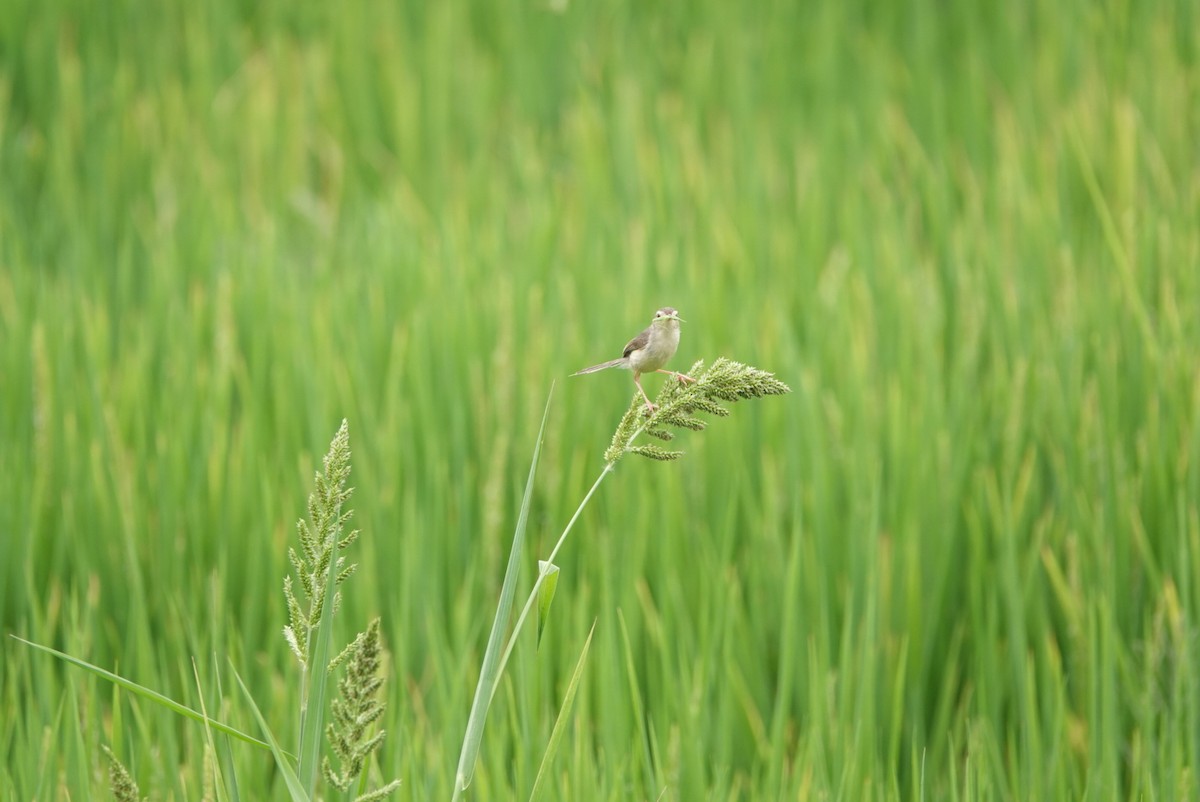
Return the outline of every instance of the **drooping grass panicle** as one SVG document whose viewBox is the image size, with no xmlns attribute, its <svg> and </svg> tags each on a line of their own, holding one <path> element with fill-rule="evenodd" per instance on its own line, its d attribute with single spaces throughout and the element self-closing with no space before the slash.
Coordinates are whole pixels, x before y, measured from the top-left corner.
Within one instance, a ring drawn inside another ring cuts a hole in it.
<svg viewBox="0 0 1200 802">
<path fill-rule="evenodd" d="M 653 445 L 633 446 L 633 441 L 642 433 L 669 442 L 674 436 L 670 428 L 701 432 L 708 424 L 695 413 L 724 417 L 729 415 L 729 410 L 720 403 L 787 393 L 791 388 L 770 373 L 729 359 L 719 358 L 705 371 L 702 360 L 693 364 L 688 374 L 694 381 L 668 380 L 656 400 L 656 410 L 647 416 L 645 404 L 636 395 L 617 428 L 604 458 L 608 463 L 616 463 L 626 452 L 661 461 L 678 459 L 684 454 L 680 451 L 668 451 Z"/>
</svg>

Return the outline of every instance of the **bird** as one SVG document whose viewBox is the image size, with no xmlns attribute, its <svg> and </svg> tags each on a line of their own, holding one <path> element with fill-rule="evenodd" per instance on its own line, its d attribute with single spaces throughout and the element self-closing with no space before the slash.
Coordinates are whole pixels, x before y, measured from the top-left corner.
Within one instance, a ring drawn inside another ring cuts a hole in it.
<svg viewBox="0 0 1200 802">
<path fill-rule="evenodd" d="M 652 414 L 657 408 L 650 400 L 640 382 L 640 377 L 650 372 L 659 372 L 675 376 L 680 382 L 695 382 L 693 378 L 684 374 L 662 369 L 678 349 L 682 319 L 673 307 L 663 307 L 656 311 L 650 325 L 626 344 L 622 357 L 585 368 L 570 375 L 575 376 L 588 374 L 615 367 L 632 370 L 634 381 L 645 402 L 648 414 Z"/>
</svg>

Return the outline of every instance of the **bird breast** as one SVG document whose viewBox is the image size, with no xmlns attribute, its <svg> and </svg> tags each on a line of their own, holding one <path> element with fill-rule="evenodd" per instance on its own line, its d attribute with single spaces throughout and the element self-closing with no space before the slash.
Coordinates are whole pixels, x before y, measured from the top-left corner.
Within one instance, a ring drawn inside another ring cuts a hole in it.
<svg viewBox="0 0 1200 802">
<path fill-rule="evenodd" d="M 637 373 L 645 373 L 655 371 L 662 368 L 676 352 L 680 338 L 680 329 L 678 321 L 665 321 L 666 325 L 656 325 L 652 327 L 648 342 L 645 348 L 630 353 L 630 365 Z"/>
</svg>

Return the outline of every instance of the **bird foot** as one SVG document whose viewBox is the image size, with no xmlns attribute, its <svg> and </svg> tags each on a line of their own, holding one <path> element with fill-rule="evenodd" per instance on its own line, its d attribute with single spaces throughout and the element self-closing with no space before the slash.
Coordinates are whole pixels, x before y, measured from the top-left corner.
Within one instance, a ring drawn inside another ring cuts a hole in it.
<svg viewBox="0 0 1200 802">
<path fill-rule="evenodd" d="M 697 380 L 685 374 L 679 372 L 660 369 L 657 372 L 663 373 L 674 377 L 682 384 L 691 383 L 695 383 Z"/>
</svg>

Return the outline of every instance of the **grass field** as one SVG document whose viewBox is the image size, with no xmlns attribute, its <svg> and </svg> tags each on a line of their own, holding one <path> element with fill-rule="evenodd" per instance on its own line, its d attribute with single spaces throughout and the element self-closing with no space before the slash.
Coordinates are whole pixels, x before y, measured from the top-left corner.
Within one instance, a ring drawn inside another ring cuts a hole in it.
<svg viewBox="0 0 1200 802">
<path fill-rule="evenodd" d="M 94 662 L 258 736 L 258 728 L 229 671 L 235 666 L 276 731 L 293 740 L 299 672 L 284 639 L 283 579 L 315 471 L 343 417 L 350 422 L 358 573 L 347 583 L 334 639 L 343 644 L 378 614 L 387 651 L 385 740 L 372 776 L 404 782 L 393 798 L 447 801 L 543 408 L 555 384 L 530 514 L 522 593 L 592 481 L 633 390 L 628 374 L 566 375 L 609 358 L 665 304 L 687 319 L 674 368 L 726 356 L 776 373 L 794 392 L 733 407 L 733 416 L 675 441 L 688 455 L 674 464 L 626 457 L 586 509 L 563 553 L 554 613 L 539 648 L 527 629 L 495 697 L 469 799 L 527 799 L 587 633 L 596 628 L 543 800 L 1179 800 L 1200 798 L 1200 13 L 1194 2 L 696 2 L 164 3 L 0 0 L 0 800 L 108 799 L 107 745 L 153 800 L 287 798 L 269 752 L 235 744 L 219 791 L 206 784 L 205 729 L 7 637 L 12 633 Z"/>
</svg>

